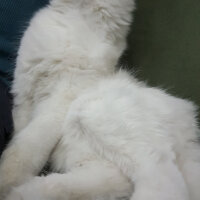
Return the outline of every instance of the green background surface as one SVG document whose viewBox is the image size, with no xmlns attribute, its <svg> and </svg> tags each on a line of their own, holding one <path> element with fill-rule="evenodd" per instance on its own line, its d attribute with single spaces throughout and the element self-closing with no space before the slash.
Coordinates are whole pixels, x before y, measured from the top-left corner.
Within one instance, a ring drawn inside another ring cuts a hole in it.
<svg viewBox="0 0 200 200">
<path fill-rule="evenodd" d="M 147 81 L 148 84 L 152 86 L 158 86 L 168 90 L 170 93 L 179 97 L 186 98 L 191 100 L 200 106 L 200 94 L 199 90 L 200 86 L 200 11 L 200 0 L 137 0 L 137 8 L 134 14 L 134 21 L 128 39 L 128 49 L 124 54 L 121 61 L 125 67 L 135 71 L 137 77 L 141 80 Z"/>
</svg>

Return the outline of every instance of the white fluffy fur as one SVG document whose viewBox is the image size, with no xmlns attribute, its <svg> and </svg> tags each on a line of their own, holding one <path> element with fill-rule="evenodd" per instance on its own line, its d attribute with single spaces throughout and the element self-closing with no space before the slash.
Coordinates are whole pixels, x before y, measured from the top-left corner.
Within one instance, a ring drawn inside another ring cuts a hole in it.
<svg viewBox="0 0 200 200">
<path fill-rule="evenodd" d="M 0 166 L 0 199 L 4 200 L 4 196 L 9 193 L 5 200 L 110 200 L 129 198 L 133 200 L 200 200 L 200 149 L 197 143 L 197 127 L 195 119 L 195 108 L 190 102 L 173 97 L 158 89 L 150 88 L 131 77 L 124 71 L 115 72 L 115 66 L 126 45 L 125 39 L 131 19 L 131 12 L 135 4 L 131 0 L 53 0 L 48 7 L 38 12 L 31 22 L 22 40 L 17 61 L 13 91 L 15 98 L 14 107 L 15 135 L 3 155 Z M 55 171 L 60 173 L 52 174 L 46 177 L 36 177 L 49 158 L 52 163 Z M 135 186 L 133 193 L 133 182 Z"/>
</svg>

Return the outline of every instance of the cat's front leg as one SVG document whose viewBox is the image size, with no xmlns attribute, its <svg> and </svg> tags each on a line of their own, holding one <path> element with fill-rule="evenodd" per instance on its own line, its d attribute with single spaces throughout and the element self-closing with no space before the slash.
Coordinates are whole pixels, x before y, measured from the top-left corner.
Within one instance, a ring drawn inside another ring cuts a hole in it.
<svg viewBox="0 0 200 200">
<path fill-rule="evenodd" d="M 60 126 L 59 122 L 54 116 L 46 114 L 48 115 L 37 117 L 30 122 L 27 127 L 24 128 L 20 133 L 16 134 L 7 148 L 4 152 L 1 159 L 0 166 L 0 199 L 2 200 L 7 194 L 13 186 L 17 186 L 23 183 L 33 176 L 37 175 L 46 162 L 52 150 L 57 143 L 60 137 L 60 130 L 59 132 Z"/>
</svg>

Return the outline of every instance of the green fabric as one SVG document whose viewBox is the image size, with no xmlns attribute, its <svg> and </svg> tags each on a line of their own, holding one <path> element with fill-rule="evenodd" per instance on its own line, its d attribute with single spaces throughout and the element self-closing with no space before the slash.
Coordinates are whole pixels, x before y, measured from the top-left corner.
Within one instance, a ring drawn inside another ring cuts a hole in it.
<svg viewBox="0 0 200 200">
<path fill-rule="evenodd" d="M 128 41 L 128 49 L 123 57 L 122 61 L 127 66 L 134 69 L 138 77 L 143 80 L 147 80 L 148 83 L 153 86 L 160 86 L 166 89 L 172 94 L 192 100 L 200 107 L 200 94 L 199 90 L 200 86 L 200 0 L 138 0 L 137 5 L 137 9 L 134 15 L 134 23 Z"/>
</svg>

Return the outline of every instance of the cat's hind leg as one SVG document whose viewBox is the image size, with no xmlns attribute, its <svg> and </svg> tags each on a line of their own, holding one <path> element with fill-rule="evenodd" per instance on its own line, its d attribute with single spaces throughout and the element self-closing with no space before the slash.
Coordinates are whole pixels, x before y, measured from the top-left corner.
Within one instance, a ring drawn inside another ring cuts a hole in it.
<svg viewBox="0 0 200 200">
<path fill-rule="evenodd" d="M 105 93 L 98 95 L 93 93 L 92 95 L 85 96 L 73 103 L 68 113 L 68 123 L 72 126 L 79 127 L 79 137 L 85 137 L 89 142 L 91 147 L 101 156 L 117 165 L 124 173 L 127 176 L 131 179 L 135 186 L 135 190 L 131 199 L 132 200 L 145 200 L 149 199 L 156 200 L 189 200 L 188 194 L 188 190 L 183 177 L 176 164 L 176 158 L 171 139 L 168 135 L 165 124 L 160 123 L 159 118 L 155 117 L 154 113 L 151 113 L 150 117 L 145 113 L 148 111 L 142 111 L 143 108 L 134 105 L 134 98 L 125 97 L 125 98 L 120 97 L 118 100 L 116 96 L 112 98 L 109 94 L 107 99 Z"/>
<path fill-rule="evenodd" d="M 133 177 L 132 180 L 135 180 L 135 192 L 132 197 L 131 200 L 144 200 L 148 199 L 159 200 L 190 200 L 189 197 L 187 188 L 184 180 L 181 173 L 176 165 L 172 160 L 157 162 L 156 164 L 156 162 L 152 160 L 153 161 L 145 164 L 133 173 Z"/>
<path fill-rule="evenodd" d="M 199 186 L 200 188 L 200 144 L 196 141 L 188 141 L 182 149 L 179 155 L 179 160 L 178 158 L 179 165 L 188 187 L 190 196 L 190 200 L 199 200 L 200 198 L 200 191 Z"/>
<path fill-rule="evenodd" d="M 66 174 L 52 174 L 46 177 L 35 177 L 29 182 L 19 187 L 14 189 L 7 198 L 6 200 L 45 200 L 55 199 L 60 200 L 98 200 L 107 200 L 124 199 L 128 199 L 131 194 L 133 189 L 132 185 L 125 176 L 123 176 L 119 170 L 109 162 L 104 161 L 93 160 L 95 161 L 90 161 L 79 167 L 72 169 Z"/>
<path fill-rule="evenodd" d="M 196 117 L 196 106 L 191 103 L 192 102 L 182 101 L 179 102 L 179 109 L 174 112 L 173 116 L 177 116 L 173 120 L 173 130 L 175 130 L 174 135 L 173 133 L 175 143 L 174 148 L 176 153 L 177 161 L 179 168 L 182 173 L 187 185 L 189 191 L 190 199 L 191 200 L 199 200 L 200 198 L 200 189 L 199 191 L 200 185 L 200 142 L 199 138 L 200 134 L 200 130 L 198 129 L 198 125 L 195 115 Z"/>
</svg>

